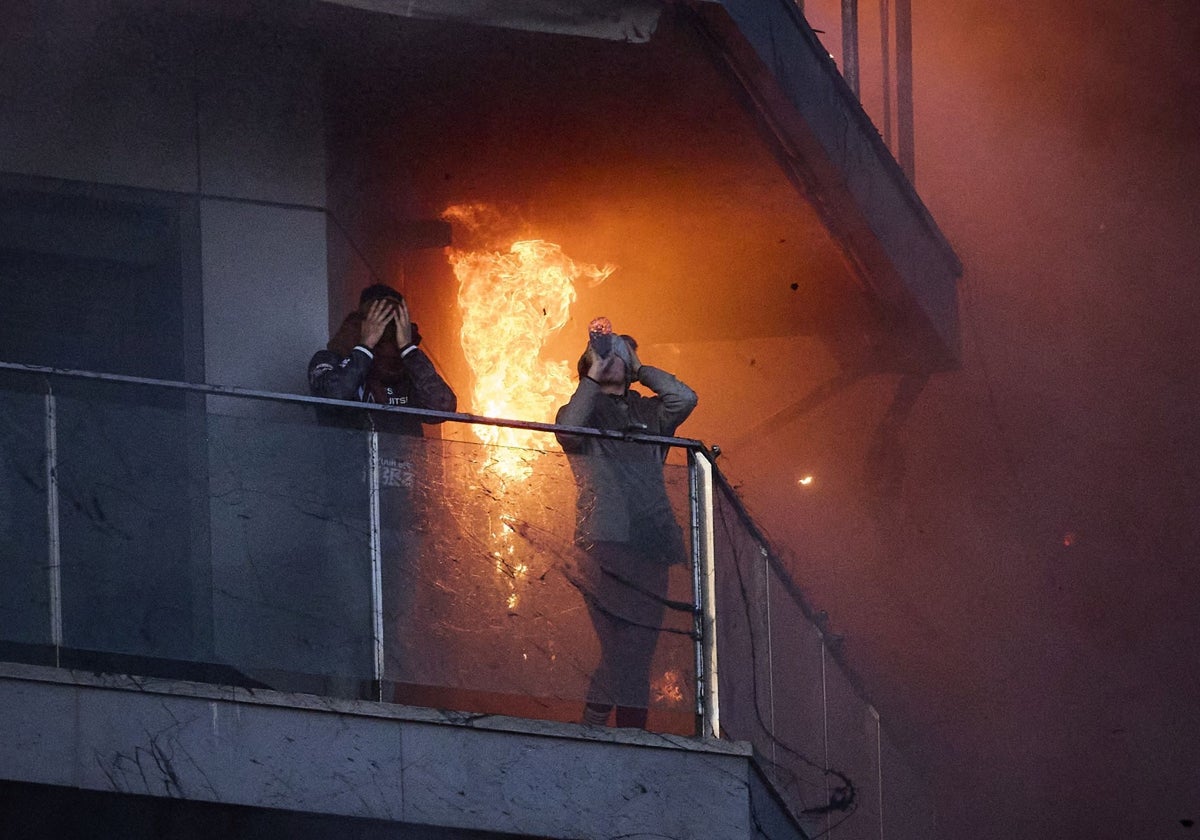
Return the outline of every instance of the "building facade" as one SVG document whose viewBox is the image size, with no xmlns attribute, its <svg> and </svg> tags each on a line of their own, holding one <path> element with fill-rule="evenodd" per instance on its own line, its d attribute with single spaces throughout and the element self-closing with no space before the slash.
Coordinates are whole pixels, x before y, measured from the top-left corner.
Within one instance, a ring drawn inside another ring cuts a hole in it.
<svg viewBox="0 0 1200 840">
<path fill-rule="evenodd" d="M 448 256 L 528 237 L 554 241 L 577 262 L 619 267 L 601 286 L 579 285 L 567 330 L 544 337 L 546 353 L 571 359 L 588 318 L 601 311 L 639 336 L 645 356 L 677 369 L 711 402 L 754 406 L 760 395 L 733 386 L 724 343 L 783 348 L 774 366 L 799 349 L 846 376 L 869 369 L 924 374 L 954 365 L 957 260 L 797 9 L 788 2 L 420 3 L 360 2 L 165 3 L 134 0 L 83 4 L 6 3 L 0 78 L 0 355 L 4 593 L 0 597 L 0 690 L 7 740 L 0 752 L 2 811 L 21 837 L 93 835 L 98 824 L 124 836 L 169 836 L 560 837 L 928 837 L 933 809 L 836 648 L 718 470 L 711 495 L 696 492 L 696 460 L 712 461 L 712 450 L 682 439 L 667 464 L 667 485 L 698 559 L 712 542 L 707 618 L 689 608 L 702 574 L 684 569 L 670 581 L 676 609 L 658 649 L 649 732 L 599 729 L 575 722 L 595 644 L 570 579 L 573 484 L 560 452 L 538 454 L 523 487 L 495 477 L 500 452 L 451 421 L 408 443 L 320 424 L 306 395 L 305 365 L 370 282 L 389 282 L 408 295 L 430 354 L 459 393 L 461 411 L 488 413 L 467 395 L 476 373 L 463 352 L 461 286 Z M 403 561 L 386 556 L 387 484 L 420 516 L 389 526 L 404 536 Z M 716 408 L 699 430 L 732 435 L 768 418 L 751 410 L 734 419 Z M 703 705 L 720 695 L 719 731 L 704 731 Z M 487 225 L 463 226 L 465 206 Z"/>
</svg>

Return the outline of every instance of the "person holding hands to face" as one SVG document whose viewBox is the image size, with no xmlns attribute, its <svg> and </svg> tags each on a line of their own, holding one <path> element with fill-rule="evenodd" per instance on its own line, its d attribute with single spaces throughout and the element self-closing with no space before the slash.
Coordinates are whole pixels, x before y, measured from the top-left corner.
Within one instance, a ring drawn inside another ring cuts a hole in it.
<svg viewBox="0 0 1200 840">
<path fill-rule="evenodd" d="M 317 352 L 310 361 L 308 371 L 310 390 L 314 396 L 386 405 L 409 406 L 453 413 L 457 407 L 457 397 L 419 346 L 421 337 L 409 314 L 407 304 L 400 292 L 385 284 L 374 284 L 361 293 L 359 308 L 348 315 L 325 349 Z M 440 422 L 411 415 L 388 413 L 373 417 L 377 429 L 411 435 L 422 435 L 421 422 Z"/>
<path fill-rule="evenodd" d="M 431 475 L 426 469 L 430 450 L 422 442 L 423 423 L 437 423 L 441 420 L 403 412 L 365 411 L 335 406 L 318 406 L 319 417 L 325 424 L 377 431 L 377 467 L 367 493 L 377 493 L 385 662 L 382 677 L 385 685 L 398 686 L 413 681 L 416 667 L 425 659 L 419 629 L 423 617 L 415 610 L 414 595 L 425 555 L 423 535 L 429 519 L 437 514 L 423 489 Z M 314 354 L 307 369 L 312 396 L 388 406 L 406 406 L 453 413 L 457 408 L 457 397 L 419 346 L 421 338 L 402 294 L 387 284 L 374 284 L 362 291 L 358 308 L 347 315 L 326 348 Z M 358 435 L 327 435 L 319 437 L 325 453 L 330 522 L 342 516 L 350 528 L 334 528 L 340 541 L 344 531 L 360 535 L 371 532 L 363 517 L 369 509 L 363 489 L 366 448 Z M 352 566 L 364 556 L 362 544 L 353 544 L 342 560 Z"/>
<path fill-rule="evenodd" d="M 651 664 L 667 602 L 668 569 L 672 565 L 686 562 L 685 545 L 666 491 L 663 469 L 665 448 L 622 440 L 558 433 L 558 439 L 569 461 L 577 485 L 575 541 L 585 555 L 579 585 L 601 646 L 600 660 L 591 677 L 582 722 L 604 725 L 615 707 L 616 726 L 646 727 Z M 589 345 L 577 363 L 579 383 L 569 401 L 558 410 L 557 424 L 671 437 L 697 404 L 697 393 L 669 372 L 641 363 L 633 337 L 613 334 L 607 319 L 599 318 L 591 323 Z M 629 388 L 636 381 L 654 393 L 649 397 Z"/>
</svg>

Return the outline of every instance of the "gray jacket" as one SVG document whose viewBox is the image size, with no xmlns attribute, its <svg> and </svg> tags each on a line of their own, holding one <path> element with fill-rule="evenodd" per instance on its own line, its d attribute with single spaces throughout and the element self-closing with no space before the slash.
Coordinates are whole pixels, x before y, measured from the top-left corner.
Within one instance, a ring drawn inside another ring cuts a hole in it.
<svg viewBox="0 0 1200 840">
<path fill-rule="evenodd" d="M 578 487 L 576 541 L 585 547 L 598 541 L 633 543 L 644 553 L 670 563 L 685 561 L 683 538 L 667 496 L 663 472 L 664 450 L 660 447 L 617 440 L 558 433 L 559 443 L 567 454 Z M 558 410 L 556 420 L 558 424 L 671 436 L 697 405 L 697 393 L 670 373 L 643 364 L 638 380 L 657 394 L 650 398 L 628 389 L 622 396 L 603 394 L 599 383 L 584 376 L 569 401 Z"/>
</svg>

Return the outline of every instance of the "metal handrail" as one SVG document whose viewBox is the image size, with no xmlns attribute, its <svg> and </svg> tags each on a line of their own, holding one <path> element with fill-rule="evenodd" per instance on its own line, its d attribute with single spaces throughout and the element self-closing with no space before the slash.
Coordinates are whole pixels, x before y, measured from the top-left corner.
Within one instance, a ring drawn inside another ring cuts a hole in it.
<svg viewBox="0 0 1200 840">
<path fill-rule="evenodd" d="M 236 397 L 264 401 L 313 405 L 420 416 L 434 420 L 486 425 L 535 431 L 570 434 L 677 447 L 693 451 L 707 450 L 701 440 L 672 436 L 665 436 L 493 417 L 457 412 L 446 412 L 408 406 L 395 406 L 250 389 L 243 387 L 186 382 L 0 361 L 0 369 L 22 373 L 161 388 L 214 396 Z"/>
</svg>

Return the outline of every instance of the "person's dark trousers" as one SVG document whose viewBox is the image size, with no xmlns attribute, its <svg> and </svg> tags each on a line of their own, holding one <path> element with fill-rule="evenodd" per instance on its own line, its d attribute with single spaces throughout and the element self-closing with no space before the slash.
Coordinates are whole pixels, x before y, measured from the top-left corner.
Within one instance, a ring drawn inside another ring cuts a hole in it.
<svg viewBox="0 0 1200 840">
<path fill-rule="evenodd" d="M 591 677 L 583 719 L 586 724 L 605 725 L 614 706 L 616 726 L 645 728 L 649 702 L 651 665 L 663 619 L 668 578 L 668 564 L 661 559 L 638 552 L 628 543 L 598 542 L 589 547 L 584 595 L 591 620 L 600 644 L 600 660 Z"/>
</svg>

